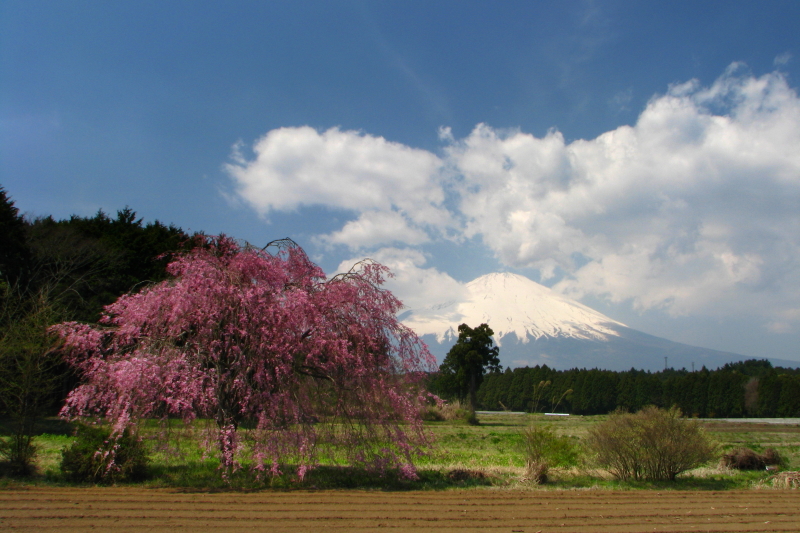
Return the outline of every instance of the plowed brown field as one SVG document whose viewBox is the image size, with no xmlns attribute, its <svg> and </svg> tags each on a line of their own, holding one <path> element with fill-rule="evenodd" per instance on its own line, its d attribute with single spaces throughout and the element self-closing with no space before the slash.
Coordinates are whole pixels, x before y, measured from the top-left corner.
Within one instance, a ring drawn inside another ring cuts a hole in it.
<svg viewBox="0 0 800 533">
<path fill-rule="evenodd" d="M 329 491 L 311 492 L 205 493 L 127 488 L 30 488 L 25 490 L 0 490 L 0 528 L 33 531 L 215 531 L 365 531 L 385 528 L 400 532 L 410 531 L 555 532 L 750 531 L 800 531 L 800 490 L 767 490 L 707 492 L 598 491 L 504 491 L 388 492 Z"/>
</svg>

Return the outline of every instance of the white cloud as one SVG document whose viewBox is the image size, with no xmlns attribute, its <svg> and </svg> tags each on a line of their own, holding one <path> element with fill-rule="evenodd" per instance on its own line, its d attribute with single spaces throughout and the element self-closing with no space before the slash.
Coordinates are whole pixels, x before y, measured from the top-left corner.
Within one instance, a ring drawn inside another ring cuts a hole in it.
<svg viewBox="0 0 800 533">
<path fill-rule="evenodd" d="M 411 226 L 406 218 L 397 211 L 368 211 L 361 214 L 358 219 L 347 222 L 341 230 L 318 238 L 322 243 L 341 244 L 356 249 L 367 248 L 396 241 L 411 245 L 417 245 L 430 241 L 428 234 L 420 229 Z"/>
<path fill-rule="evenodd" d="M 624 126 L 593 139 L 566 143 L 557 131 L 540 138 L 518 131 L 498 131 L 481 124 L 466 138 L 448 147 L 449 164 L 462 176 L 460 210 L 467 218 L 467 235 L 479 235 L 508 266 L 540 268 L 546 278 L 559 268 L 568 275 L 555 287 L 578 297 L 593 293 L 617 301 L 631 300 L 638 309 L 661 307 L 674 314 L 752 312 L 755 304 L 764 315 L 779 293 L 796 293 L 800 258 L 800 100 L 779 72 L 757 78 L 740 74 L 740 65 L 734 65 L 712 86 L 704 88 L 694 81 L 672 87 L 667 94 L 652 98 L 634 126 Z"/>
<path fill-rule="evenodd" d="M 387 280 L 386 287 L 403 302 L 406 308 L 413 309 L 425 308 L 433 303 L 440 303 L 460 299 L 465 290 L 464 285 L 445 273 L 431 267 L 423 268 L 427 261 L 426 256 L 418 250 L 393 248 L 386 247 L 378 250 L 368 257 L 388 267 L 395 276 Z M 365 257 L 358 257 L 341 262 L 337 271 L 345 272 Z"/>
<path fill-rule="evenodd" d="M 248 203 L 263 215 L 276 211 L 290 211 L 302 206 L 323 206 L 360 212 L 365 210 L 398 211 L 416 224 L 440 226 L 448 223 L 449 213 L 442 207 L 444 192 L 439 182 L 440 159 L 430 152 L 387 141 L 383 138 L 333 128 L 321 133 L 310 127 L 273 129 L 252 146 L 255 158 L 249 161 L 242 152 L 242 143 L 235 145 L 231 162 L 223 167 L 235 183 L 236 192 Z"/>
<path fill-rule="evenodd" d="M 318 241 L 327 244 L 345 244 L 355 251 L 382 247 L 372 256 L 397 272 L 393 286 L 410 307 L 420 307 L 457 293 L 460 285 L 444 273 L 425 266 L 427 258 L 418 251 L 384 247 L 395 244 L 419 245 L 449 236 L 481 239 L 504 265 L 539 269 L 543 277 L 559 280 L 555 288 L 576 297 L 594 295 L 616 302 L 629 302 L 637 309 L 661 308 L 674 315 L 695 314 L 757 316 L 776 332 L 798 327 L 792 311 L 800 307 L 800 99 L 779 71 L 755 78 L 735 63 L 712 86 L 704 87 L 695 80 L 671 86 L 666 94 L 654 96 L 632 126 L 623 126 L 592 139 L 567 143 L 557 130 L 540 138 L 517 130 L 500 130 L 480 124 L 464 139 L 456 139 L 448 127 L 438 131 L 444 146 L 441 156 L 360 133 L 332 129 L 321 133 L 309 127 L 272 130 L 254 145 L 254 160 L 247 160 L 237 151 L 227 168 L 241 198 L 264 214 L 294 209 L 301 205 L 320 205 L 354 211 L 355 218 Z"/>
</svg>

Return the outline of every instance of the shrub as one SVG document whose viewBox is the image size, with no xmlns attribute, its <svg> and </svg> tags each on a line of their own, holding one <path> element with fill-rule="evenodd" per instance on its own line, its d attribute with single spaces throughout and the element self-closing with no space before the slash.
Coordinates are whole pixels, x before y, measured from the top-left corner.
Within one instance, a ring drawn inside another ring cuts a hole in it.
<svg viewBox="0 0 800 533">
<path fill-rule="evenodd" d="M 481 424 L 475 412 L 470 410 L 458 410 L 459 418 L 465 422 L 469 425 L 476 426 Z"/>
<path fill-rule="evenodd" d="M 522 432 L 521 449 L 525 457 L 525 473 L 524 478 L 537 484 L 546 483 L 550 467 L 574 465 L 576 463 L 579 455 L 578 448 L 569 437 L 559 436 L 550 428 L 546 426 L 531 426 Z"/>
<path fill-rule="evenodd" d="M 29 435 L 13 435 L 6 440 L 0 438 L 0 467 L 0 475 L 7 473 L 13 476 L 27 476 L 33 473 L 34 469 L 33 461 L 36 456 L 36 447 L 33 443 L 33 437 Z"/>
<path fill-rule="evenodd" d="M 780 454 L 776 449 L 772 448 L 766 448 L 761 456 L 765 462 L 765 466 L 769 465 L 780 466 L 787 466 L 788 460 L 782 456 Z"/>
<path fill-rule="evenodd" d="M 634 414 L 616 411 L 605 421 L 590 429 L 586 446 L 593 452 L 598 463 L 619 479 L 674 480 L 678 474 L 699 466 L 713 458 L 717 448 L 697 422 L 682 418 L 681 410 L 677 408 L 666 410 L 650 406 Z"/>
<path fill-rule="evenodd" d="M 765 449 L 763 454 L 759 454 L 748 448 L 737 448 L 730 453 L 722 455 L 721 465 L 725 467 L 741 470 L 761 470 L 765 469 L 767 465 L 783 465 L 785 461 L 780 455 L 778 451 L 772 448 Z"/>
<path fill-rule="evenodd" d="M 149 460 L 144 443 L 128 429 L 114 440 L 109 429 L 96 426 L 82 426 L 78 429 L 75 442 L 70 446 L 62 451 L 61 471 L 70 482 L 111 483 L 142 480 L 146 477 Z"/>
<path fill-rule="evenodd" d="M 420 415 L 423 420 L 428 421 L 442 421 L 461 420 L 474 425 L 478 423 L 477 418 L 469 409 L 464 407 L 459 399 L 451 401 L 438 400 L 435 404 L 424 405 L 421 410 Z"/>
<path fill-rule="evenodd" d="M 438 422 L 446 420 L 441 408 L 435 405 L 426 405 L 421 409 L 420 416 L 422 420 L 430 422 Z"/>
<path fill-rule="evenodd" d="M 447 473 L 446 477 L 451 481 L 460 482 L 476 480 L 483 480 L 487 477 L 485 473 L 481 471 L 477 470 L 459 469 L 453 469 Z"/>
<path fill-rule="evenodd" d="M 0 438 L 0 475 L 6 473 L 12 476 L 27 476 L 32 474 L 35 470 L 34 461 L 37 451 L 37 447 L 33 444 L 33 436 L 29 434 L 23 434 L 17 433 L 6 439 Z"/>
</svg>

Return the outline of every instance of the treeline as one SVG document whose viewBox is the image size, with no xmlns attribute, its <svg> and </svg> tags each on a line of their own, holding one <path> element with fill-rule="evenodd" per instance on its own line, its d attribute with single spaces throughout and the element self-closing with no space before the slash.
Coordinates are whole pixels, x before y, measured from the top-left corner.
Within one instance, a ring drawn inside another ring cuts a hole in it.
<svg viewBox="0 0 800 533">
<path fill-rule="evenodd" d="M 144 283 L 164 280 L 166 276 L 165 267 L 169 260 L 163 255 L 176 250 L 189 241 L 189 236 L 178 227 L 165 225 L 158 221 L 145 224 L 130 208 L 121 209 L 113 218 L 101 211 L 92 217 L 73 216 L 64 220 L 56 220 L 49 216 L 30 220 L 20 216 L 5 192 L 0 188 L 0 233 L 3 241 L 0 256 L 0 281 L 6 289 L 6 296 L 27 297 L 37 295 L 64 309 L 73 319 L 88 322 L 96 321 L 103 306 L 113 302 L 121 295 Z"/>
<path fill-rule="evenodd" d="M 560 371 L 544 366 L 517 368 L 486 375 L 477 395 L 480 408 L 488 410 L 506 410 L 536 412 L 559 412 L 584 415 L 605 414 L 620 408 L 634 412 L 648 405 L 666 408 L 677 406 L 688 416 L 709 417 L 800 417 L 800 369 L 773 368 L 768 360 L 749 360 L 730 364 L 716 370 L 701 369 L 694 372 L 670 369 L 653 373 L 634 369 L 622 372 L 593 369 L 575 369 Z"/>
<path fill-rule="evenodd" d="M 167 277 L 165 269 L 169 253 L 191 245 L 192 238 L 180 228 L 157 221 L 146 223 L 127 207 L 110 216 L 101 211 L 90 217 L 73 216 L 64 220 L 57 220 L 50 216 L 35 218 L 23 217 L 6 191 L 0 186 L 0 418 L 21 416 L 26 419 L 45 413 L 52 414 L 57 411 L 74 382 L 59 356 L 50 350 L 55 340 L 47 331 L 49 326 L 64 321 L 97 322 L 104 306 L 114 302 L 121 295 Z"/>
</svg>

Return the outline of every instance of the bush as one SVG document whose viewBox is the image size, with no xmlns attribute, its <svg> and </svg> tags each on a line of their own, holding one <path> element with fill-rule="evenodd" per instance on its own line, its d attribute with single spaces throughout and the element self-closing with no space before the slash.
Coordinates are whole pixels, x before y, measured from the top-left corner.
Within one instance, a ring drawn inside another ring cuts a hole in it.
<svg viewBox="0 0 800 533">
<path fill-rule="evenodd" d="M 420 415 L 423 420 L 428 421 L 443 421 L 460 420 L 472 425 L 479 425 L 478 420 L 474 413 L 467 408 L 463 406 L 460 400 L 457 399 L 449 402 L 441 401 L 433 405 L 427 405 L 423 406 Z"/>
<path fill-rule="evenodd" d="M 770 448 L 765 449 L 763 454 L 759 454 L 748 448 L 737 448 L 730 453 L 722 455 L 721 465 L 728 468 L 743 470 L 763 470 L 769 465 L 773 465 L 782 466 L 785 462 L 777 450 Z"/>
<path fill-rule="evenodd" d="M 77 432 L 76 440 L 71 446 L 62 451 L 61 471 L 70 482 L 111 483 L 142 480 L 146 477 L 149 458 L 143 442 L 138 437 L 128 430 L 114 440 L 109 429 L 96 426 L 80 426 Z"/>
<path fill-rule="evenodd" d="M 578 448 L 569 437 L 559 436 L 550 428 L 546 426 L 531 426 L 522 432 L 521 449 L 525 457 L 525 479 L 538 484 L 546 483 L 550 467 L 563 466 L 570 466 L 576 464 L 579 453 Z"/>
<path fill-rule="evenodd" d="M 634 414 L 616 411 L 605 421 L 590 429 L 586 447 L 594 453 L 598 463 L 618 479 L 653 480 L 674 480 L 678 474 L 697 467 L 711 460 L 715 454 L 717 447 L 697 423 L 683 418 L 679 408 L 665 410 L 650 406 Z"/>
<path fill-rule="evenodd" d="M 481 424 L 475 412 L 470 410 L 458 410 L 459 418 L 469 425 L 476 426 Z"/>
<path fill-rule="evenodd" d="M 7 474 L 14 476 L 28 476 L 34 473 L 35 469 L 34 460 L 37 452 L 37 448 L 33 443 L 33 436 L 25 432 L 18 432 L 6 439 L 0 438 L 0 475 Z"/>
<path fill-rule="evenodd" d="M 426 405 L 421 409 L 420 414 L 421 419 L 425 421 L 432 422 L 438 422 L 446 420 L 444 416 L 440 407 L 433 405 Z"/>
</svg>

